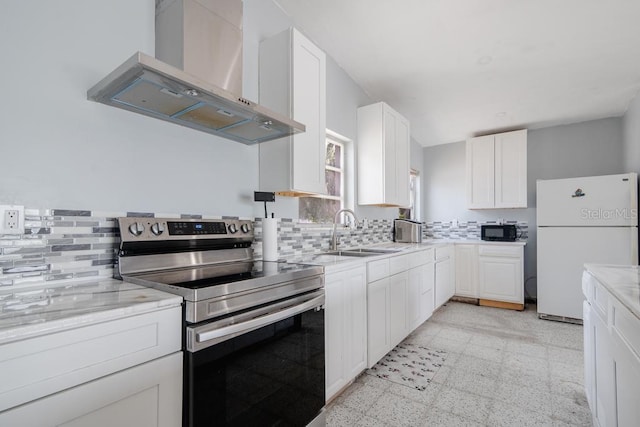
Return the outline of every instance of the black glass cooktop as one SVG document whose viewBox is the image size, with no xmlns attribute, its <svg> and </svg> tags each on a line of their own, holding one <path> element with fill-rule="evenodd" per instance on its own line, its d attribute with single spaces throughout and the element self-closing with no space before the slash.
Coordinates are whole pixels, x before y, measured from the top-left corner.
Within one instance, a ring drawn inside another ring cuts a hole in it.
<svg viewBox="0 0 640 427">
<path fill-rule="evenodd" d="M 175 294 L 182 295 L 187 301 L 196 301 L 232 293 L 245 291 L 262 287 L 323 274 L 323 267 L 319 266 L 281 262 L 248 261 L 218 264 L 213 265 L 153 272 L 133 275 L 123 277 L 125 280 L 146 285 Z"/>
</svg>

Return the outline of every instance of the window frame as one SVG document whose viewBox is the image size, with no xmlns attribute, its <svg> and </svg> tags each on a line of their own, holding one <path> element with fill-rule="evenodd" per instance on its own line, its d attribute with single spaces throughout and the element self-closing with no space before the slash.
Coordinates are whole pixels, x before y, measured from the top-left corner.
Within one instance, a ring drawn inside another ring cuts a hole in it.
<svg viewBox="0 0 640 427">
<path fill-rule="evenodd" d="M 327 194 L 310 194 L 303 196 L 306 197 L 338 201 L 341 209 L 344 209 L 349 204 L 349 195 L 346 194 L 350 186 L 348 181 L 350 178 L 350 168 L 347 164 L 349 158 L 353 156 L 348 153 L 351 141 L 341 135 L 327 129 L 326 131 L 325 144 L 324 175 L 326 181 L 326 171 L 336 172 L 340 174 L 340 196 L 335 196 Z M 329 143 L 340 147 L 340 167 L 328 165 L 326 161 L 326 149 Z M 311 224 L 324 224 L 333 223 L 333 218 L 327 221 L 317 222 L 313 222 L 305 218 L 300 217 L 299 211 L 299 221 Z"/>
<path fill-rule="evenodd" d="M 407 212 L 409 213 L 409 217 L 405 219 L 418 220 L 419 215 L 420 211 L 419 207 L 420 203 L 420 173 L 418 170 L 411 168 L 409 172 L 410 174 L 409 187 L 410 201 L 413 200 L 413 204 L 410 204 L 410 206 L 403 208 L 399 208 L 398 214 L 400 218 L 406 217 Z M 411 184 L 412 180 L 414 182 L 413 189 Z"/>
</svg>

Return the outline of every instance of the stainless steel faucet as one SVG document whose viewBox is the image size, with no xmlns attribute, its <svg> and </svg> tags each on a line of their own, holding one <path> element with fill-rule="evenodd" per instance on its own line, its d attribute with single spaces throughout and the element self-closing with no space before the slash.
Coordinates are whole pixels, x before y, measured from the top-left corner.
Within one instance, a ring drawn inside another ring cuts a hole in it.
<svg viewBox="0 0 640 427">
<path fill-rule="evenodd" d="M 350 209 L 339 209 L 334 216 L 333 231 L 331 243 L 331 250 L 335 251 L 337 248 L 338 242 L 336 228 L 337 230 L 337 223 L 339 219 L 341 213 L 349 213 L 351 214 L 356 225 L 357 225 L 358 221 L 358 220 L 354 212 Z"/>
</svg>

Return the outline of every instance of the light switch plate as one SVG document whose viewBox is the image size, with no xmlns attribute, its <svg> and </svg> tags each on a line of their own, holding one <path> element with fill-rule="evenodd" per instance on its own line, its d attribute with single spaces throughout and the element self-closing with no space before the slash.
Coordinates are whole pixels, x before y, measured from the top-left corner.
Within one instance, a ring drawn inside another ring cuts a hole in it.
<svg viewBox="0 0 640 427">
<path fill-rule="evenodd" d="M 24 232 L 24 206 L 14 205 L 0 205 L 0 235 L 23 234 Z"/>
</svg>

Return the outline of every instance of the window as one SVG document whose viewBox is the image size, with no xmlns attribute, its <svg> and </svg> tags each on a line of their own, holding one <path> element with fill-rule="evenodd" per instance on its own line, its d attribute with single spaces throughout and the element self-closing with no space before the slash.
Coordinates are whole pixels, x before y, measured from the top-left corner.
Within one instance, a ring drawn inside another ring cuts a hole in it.
<svg viewBox="0 0 640 427">
<path fill-rule="evenodd" d="M 302 221 L 319 223 L 328 222 L 332 223 L 336 212 L 344 207 L 345 199 L 345 144 L 337 140 L 337 138 L 328 137 L 326 141 L 325 176 L 327 191 L 327 195 L 318 195 L 303 197 L 299 198 L 299 219 Z"/>
<path fill-rule="evenodd" d="M 418 220 L 419 214 L 419 172 L 411 168 L 410 175 L 409 192 L 410 200 L 409 207 L 399 209 L 399 218 Z"/>
</svg>

